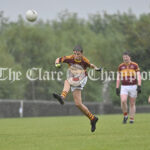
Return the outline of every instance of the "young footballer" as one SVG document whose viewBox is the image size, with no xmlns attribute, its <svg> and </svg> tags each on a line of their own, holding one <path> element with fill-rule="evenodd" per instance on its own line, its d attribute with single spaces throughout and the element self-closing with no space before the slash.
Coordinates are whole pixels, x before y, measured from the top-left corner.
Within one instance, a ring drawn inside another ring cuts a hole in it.
<svg viewBox="0 0 150 150">
<path fill-rule="evenodd" d="M 86 84 L 87 80 L 87 74 L 86 70 L 88 67 L 91 68 L 95 69 L 96 71 L 100 71 L 101 69 L 90 63 L 88 59 L 84 56 L 83 55 L 83 50 L 81 46 L 78 45 L 74 47 L 72 55 L 68 56 L 61 57 L 56 59 L 55 64 L 56 67 L 61 67 L 61 63 L 67 63 L 69 66 L 69 73 L 67 80 L 65 80 L 63 89 L 61 95 L 59 95 L 55 93 L 53 93 L 54 98 L 56 98 L 59 102 L 59 103 L 63 105 L 67 95 L 71 88 L 75 104 L 82 112 L 84 115 L 88 117 L 91 123 L 91 132 L 94 132 L 96 128 L 96 124 L 98 120 L 98 117 L 94 116 L 84 104 L 82 103 L 81 92 Z"/>
<path fill-rule="evenodd" d="M 128 117 L 128 111 L 127 100 L 129 96 L 129 107 L 130 123 L 134 123 L 135 112 L 136 110 L 136 106 L 135 106 L 137 94 L 141 93 L 141 79 L 140 70 L 138 64 L 132 61 L 131 60 L 130 56 L 128 52 L 124 52 L 126 53 L 123 53 L 123 63 L 120 64 L 118 68 L 118 71 L 116 85 L 116 93 L 121 99 L 121 105 L 122 111 L 124 116 L 123 121 L 124 124 L 127 123 Z M 120 80 L 121 82 L 121 92 L 119 88 L 120 84 Z"/>
</svg>

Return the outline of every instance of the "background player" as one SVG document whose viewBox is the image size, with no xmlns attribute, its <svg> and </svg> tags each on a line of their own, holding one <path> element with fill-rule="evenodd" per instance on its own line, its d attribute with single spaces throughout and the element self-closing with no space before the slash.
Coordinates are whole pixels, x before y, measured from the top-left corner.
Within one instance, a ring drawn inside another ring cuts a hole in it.
<svg viewBox="0 0 150 150">
<path fill-rule="evenodd" d="M 136 108 L 135 104 L 136 100 L 137 94 L 141 93 L 141 79 L 140 70 L 138 64 L 134 62 L 132 62 L 130 56 L 128 52 L 124 52 L 126 53 L 123 53 L 123 60 L 124 62 L 119 65 L 118 70 L 116 85 L 116 93 L 119 97 L 120 94 L 121 101 L 121 105 L 122 111 L 124 115 L 123 122 L 124 124 L 127 122 L 128 116 L 127 99 L 129 95 L 129 103 L 130 123 L 134 123 L 134 119 Z M 121 81 L 121 93 L 119 88 L 120 84 L 120 79 Z"/>
</svg>

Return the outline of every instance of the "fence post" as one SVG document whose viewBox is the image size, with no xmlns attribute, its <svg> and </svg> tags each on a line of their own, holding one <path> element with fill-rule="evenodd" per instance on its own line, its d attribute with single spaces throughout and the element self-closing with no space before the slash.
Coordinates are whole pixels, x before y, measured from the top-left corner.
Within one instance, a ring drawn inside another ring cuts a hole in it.
<svg viewBox="0 0 150 150">
<path fill-rule="evenodd" d="M 23 100 L 20 101 L 20 106 L 19 110 L 20 118 L 24 117 L 23 116 Z"/>
</svg>

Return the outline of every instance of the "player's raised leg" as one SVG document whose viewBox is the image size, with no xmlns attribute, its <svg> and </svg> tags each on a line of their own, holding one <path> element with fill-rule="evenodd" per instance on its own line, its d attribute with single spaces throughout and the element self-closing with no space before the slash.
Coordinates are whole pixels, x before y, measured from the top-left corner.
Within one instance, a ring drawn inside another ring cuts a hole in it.
<svg viewBox="0 0 150 150">
<path fill-rule="evenodd" d="M 70 90 L 70 85 L 68 81 L 69 80 L 65 80 L 64 85 L 63 91 L 62 91 L 61 95 L 54 93 L 53 94 L 54 98 L 56 98 L 59 102 L 59 103 L 63 105 L 64 103 L 64 99 L 65 99 L 67 95 Z"/>
<path fill-rule="evenodd" d="M 73 92 L 73 96 L 75 103 L 76 106 L 90 119 L 91 123 L 91 131 L 94 132 L 96 128 L 96 124 L 98 120 L 98 118 L 94 116 L 82 102 L 81 94 L 81 90 L 77 89 L 76 88 Z"/>
<path fill-rule="evenodd" d="M 65 79 L 64 83 L 64 87 L 62 92 L 61 95 L 63 98 L 64 99 L 65 99 L 70 90 L 70 85 L 67 79 L 66 81 Z"/>
</svg>

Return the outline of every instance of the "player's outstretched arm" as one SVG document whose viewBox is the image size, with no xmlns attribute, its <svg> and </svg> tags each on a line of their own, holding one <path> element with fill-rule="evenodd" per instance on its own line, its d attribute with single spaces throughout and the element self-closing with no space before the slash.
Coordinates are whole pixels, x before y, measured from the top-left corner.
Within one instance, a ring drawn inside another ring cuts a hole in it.
<svg viewBox="0 0 150 150">
<path fill-rule="evenodd" d="M 99 68 L 93 64 L 89 64 L 91 65 L 89 66 L 97 71 L 101 71 L 102 69 L 100 66 Z"/>
</svg>

